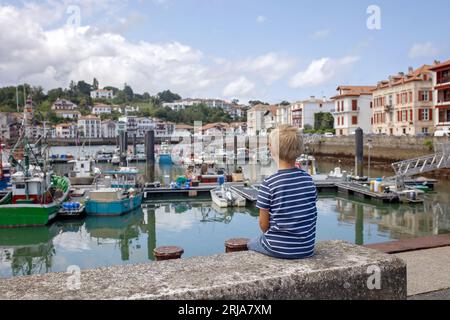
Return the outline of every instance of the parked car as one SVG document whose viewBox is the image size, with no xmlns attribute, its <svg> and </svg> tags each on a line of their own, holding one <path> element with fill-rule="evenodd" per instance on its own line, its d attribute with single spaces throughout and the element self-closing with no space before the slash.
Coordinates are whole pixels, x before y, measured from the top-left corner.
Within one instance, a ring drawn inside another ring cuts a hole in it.
<svg viewBox="0 0 450 320">
<path fill-rule="evenodd" d="M 437 137 L 449 137 L 450 135 L 450 131 L 447 129 L 440 129 L 436 131 L 435 132 L 434 136 Z"/>
<path fill-rule="evenodd" d="M 328 132 L 324 134 L 324 137 L 327 138 L 333 138 L 334 136 L 334 134 L 330 132 Z"/>
</svg>

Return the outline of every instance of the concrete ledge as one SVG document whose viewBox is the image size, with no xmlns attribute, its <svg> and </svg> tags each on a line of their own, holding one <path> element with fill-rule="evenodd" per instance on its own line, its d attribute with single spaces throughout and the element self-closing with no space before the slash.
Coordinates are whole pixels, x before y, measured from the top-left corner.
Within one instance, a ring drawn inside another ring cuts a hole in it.
<svg viewBox="0 0 450 320">
<path fill-rule="evenodd" d="M 128 266 L 119 266 L 81 271 L 81 290 L 73 291 L 69 290 L 67 285 L 70 274 L 59 273 L 0 280 L 0 299 L 85 299 L 89 300 L 100 299 L 185 299 L 189 300 L 232 299 L 246 300 L 275 299 L 287 300 L 300 299 L 406 299 L 406 265 L 401 259 L 370 249 L 353 245 L 340 241 L 318 243 L 316 256 L 312 259 L 291 261 L 273 259 L 253 252 L 244 252 Z M 371 265 L 380 269 L 381 289 L 370 290 L 367 285 L 369 277 L 373 275 Z"/>
</svg>

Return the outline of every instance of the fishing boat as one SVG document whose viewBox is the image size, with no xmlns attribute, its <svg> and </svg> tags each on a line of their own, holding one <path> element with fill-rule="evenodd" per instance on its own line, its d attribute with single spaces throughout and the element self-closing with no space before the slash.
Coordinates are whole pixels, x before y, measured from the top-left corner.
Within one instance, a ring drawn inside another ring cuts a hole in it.
<svg viewBox="0 0 450 320">
<path fill-rule="evenodd" d="M 158 159 L 159 164 L 166 165 L 172 165 L 173 163 L 169 145 L 165 142 L 164 141 L 161 145 L 161 147 L 159 153 L 159 161 Z"/>
<path fill-rule="evenodd" d="M 105 176 L 106 184 L 113 188 L 119 189 L 123 189 L 127 190 L 128 189 L 135 188 L 135 189 L 139 187 L 137 181 L 137 175 L 139 174 L 139 170 L 134 167 L 121 167 L 117 170 L 112 170 L 102 172 Z"/>
<path fill-rule="evenodd" d="M 10 181 L 11 175 L 11 167 L 9 163 L 4 163 L 3 160 L 3 149 L 4 145 L 0 144 L 0 191 L 5 190 L 11 187 Z"/>
<path fill-rule="evenodd" d="M 214 204 L 220 208 L 235 207 L 246 207 L 246 199 L 231 189 L 223 185 L 221 187 L 211 190 L 211 197 Z"/>
<path fill-rule="evenodd" d="M 107 188 L 100 188 L 100 189 L 91 191 L 88 199 L 86 202 L 86 214 L 89 216 L 119 216 L 127 213 L 139 208 L 142 204 L 143 194 L 133 189 L 123 190 L 125 189 Z"/>
<path fill-rule="evenodd" d="M 90 159 L 81 159 L 77 160 L 73 160 L 68 163 L 73 164 L 73 168 L 69 174 L 69 178 L 71 185 L 92 185 L 96 176 L 100 173 L 99 169 L 93 167 L 93 161 Z"/>
<path fill-rule="evenodd" d="M 70 182 L 67 178 L 54 175 L 51 169 L 47 167 L 48 160 L 48 148 L 44 161 L 43 166 L 37 165 L 31 165 L 30 162 L 38 162 L 28 142 L 29 124 L 33 118 L 34 112 L 34 106 L 30 99 L 24 109 L 24 113 L 22 127 L 22 131 L 16 144 L 13 149 L 9 158 L 9 162 L 16 172 L 11 175 L 11 191 L 6 194 L 0 201 L 0 228 L 8 228 L 38 226 L 42 226 L 47 224 L 56 217 L 60 207 L 67 197 L 70 191 Z M 23 159 L 16 159 L 15 154 L 23 155 Z M 30 159 L 32 155 L 35 159 Z"/>
<path fill-rule="evenodd" d="M 19 171 L 12 175 L 11 179 L 12 189 L 4 198 L 0 200 L 0 228 L 26 227 L 33 226 L 41 226 L 47 224 L 56 217 L 62 202 L 67 198 L 70 188 L 70 183 L 68 179 L 43 172 L 39 167 L 29 167 L 23 171 Z"/>
</svg>

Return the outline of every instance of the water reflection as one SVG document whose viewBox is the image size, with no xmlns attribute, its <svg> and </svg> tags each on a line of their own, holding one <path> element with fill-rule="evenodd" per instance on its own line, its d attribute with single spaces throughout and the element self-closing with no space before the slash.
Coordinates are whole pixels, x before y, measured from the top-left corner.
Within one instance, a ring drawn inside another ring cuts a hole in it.
<svg viewBox="0 0 450 320">
<path fill-rule="evenodd" d="M 82 221 L 57 222 L 49 227 L 0 230 L 0 277 L 5 277 L 65 271 L 69 265 L 78 265 L 82 270 L 103 266 L 140 263 L 154 261 L 153 251 L 157 246 L 176 245 L 185 248 L 185 257 L 210 255 L 224 252 L 225 239 L 237 237 L 254 238 L 260 233 L 258 223 L 258 210 L 254 207 L 231 209 L 219 209 L 209 201 L 196 201 L 186 201 L 153 203 L 126 216 L 97 218 L 89 217 Z M 450 233 L 450 204 L 442 202 L 442 194 L 431 194 L 423 205 L 413 206 L 377 204 L 356 198 L 343 198 L 333 195 L 321 196 L 318 203 L 319 215 L 317 236 L 319 240 L 331 240 L 340 239 L 359 244 L 383 242 L 390 240 Z"/>
</svg>

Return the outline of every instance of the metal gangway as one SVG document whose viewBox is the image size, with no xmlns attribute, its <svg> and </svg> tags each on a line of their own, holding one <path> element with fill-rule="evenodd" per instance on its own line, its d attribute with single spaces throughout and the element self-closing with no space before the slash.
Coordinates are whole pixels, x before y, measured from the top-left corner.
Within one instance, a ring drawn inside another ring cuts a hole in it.
<svg viewBox="0 0 450 320">
<path fill-rule="evenodd" d="M 391 164 L 395 173 L 395 177 L 391 177 L 390 180 L 394 180 L 397 181 L 397 186 L 403 189 L 405 178 L 437 170 L 446 168 L 450 168 L 450 143 L 442 143 L 436 145 L 436 153 L 430 155 L 402 161 Z"/>
</svg>

